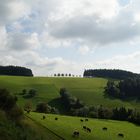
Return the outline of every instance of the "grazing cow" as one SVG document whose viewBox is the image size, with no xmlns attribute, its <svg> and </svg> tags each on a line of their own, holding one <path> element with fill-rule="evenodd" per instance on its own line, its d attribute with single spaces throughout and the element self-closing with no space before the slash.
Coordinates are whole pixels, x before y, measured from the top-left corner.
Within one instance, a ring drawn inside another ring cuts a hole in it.
<svg viewBox="0 0 140 140">
<path fill-rule="evenodd" d="M 106 130 L 107 132 L 107 127 L 103 127 L 102 130 Z"/>
<path fill-rule="evenodd" d="M 82 122 L 83 122 L 83 119 L 79 120 Z"/>
<path fill-rule="evenodd" d="M 88 128 L 85 126 L 83 126 L 83 129 L 86 130 Z"/>
<path fill-rule="evenodd" d="M 55 119 L 56 120 L 58 120 L 57 116 Z"/>
<path fill-rule="evenodd" d="M 43 120 L 46 118 L 43 114 Z"/>
<path fill-rule="evenodd" d="M 120 133 L 117 135 L 120 137 L 124 137 L 124 134 Z"/>
<path fill-rule="evenodd" d="M 88 119 L 85 119 L 85 121 L 88 121 Z"/>
<path fill-rule="evenodd" d="M 73 132 L 73 137 L 79 137 L 79 133 L 80 135 L 79 130 L 78 132 L 77 130 Z"/>
<path fill-rule="evenodd" d="M 87 132 L 91 133 L 91 129 L 89 128 L 87 128 Z"/>
</svg>

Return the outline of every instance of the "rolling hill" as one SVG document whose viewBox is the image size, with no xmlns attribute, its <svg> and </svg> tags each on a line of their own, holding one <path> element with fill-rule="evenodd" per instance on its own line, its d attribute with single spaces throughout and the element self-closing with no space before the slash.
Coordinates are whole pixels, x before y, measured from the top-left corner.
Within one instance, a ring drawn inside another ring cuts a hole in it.
<svg viewBox="0 0 140 140">
<path fill-rule="evenodd" d="M 25 114 L 25 118 L 22 122 L 22 126 L 25 131 L 22 133 L 22 129 L 19 129 L 16 125 L 16 128 L 13 123 L 6 120 L 3 122 L 2 116 L 0 113 L 0 129 L 3 135 L 3 139 L 0 135 L 0 139 L 4 140 L 11 140 L 15 138 L 20 138 L 16 137 L 16 133 L 21 134 L 23 134 L 23 140 L 25 135 L 27 140 L 37 139 L 40 140 L 62 140 L 60 139 L 72 140 L 77 139 L 72 137 L 72 133 L 77 129 L 80 133 L 79 140 L 107 140 L 113 140 L 123 139 L 117 135 L 122 132 L 124 135 L 123 140 L 139 140 L 140 134 L 139 136 L 140 127 L 128 122 L 108 120 L 91 119 L 87 122 L 81 122 L 79 117 L 63 116 L 59 115 L 45 114 L 32 112 L 29 114 Z M 101 104 L 108 107 L 113 107 L 124 106 L 130 108 L 135 108 L 140 109 L 140 102 L 134 99 L 129 99 L 123 102 L 122 100 L 105 97 L 103 92 L 105 86 L 107 82 L 107 79 L 101 78 L 60 78 L 38 77 L 27 77 L 5 76 L 0 76 L 0 88 L 7 88 L 10 92 L 18 97 L 18 105 L 23 107 L 26 102 L 31 101 L 35 109 L 36 104 L 42 101 L 46 101 L 51 105 L 55 107 L 60 109 L 61 113 L 66 113 L 59 99 L 60 95 L 59 94 L 59 90 L 61 87 L 65 87 L 69 93 L 85 102 L 86 105 L 91 105 L 96 106 Z M 37 91 L 37 95 L 32 98 L 23 98 L 23 94 L 22 96 L 21 93 L 23 89 L 34 89 Z M 81 128 L 85 125 L 89 127 L 93 131 L 90 133 L 88 133 Z M 106 132 L 101 129 L 106 126 L 108 129 Z M 42 117 L 44 115 L 47 117 L 43 120 Z M 58 119 L 57 121 L 55 120 L 56 116 Z M 86 118 L 81 118 L 84 120 Z"/>
<path fill-rule="evenodd" d="M 49 103 L 51 105 L 57 107 L 61 110 L 63 108 L 59 101 L 59 90 L 61 87 L 65 87 L 68 91 L 71 94 L 82 100 L 86 105 L 91 105 L 96 106 L 101 104 L 108 107 L 119 107 L 124 106 L 130 108 L 134 108 L 139 109 L 140 107 L 140 102 L 135 99 L 128 99 L 124 101 L 123 101 L 119 99 L 105 97 L 103 92 L 105 86 L 107 82 L 107 79 L 99 78 L 59 78 L 39 77 L 26 77 L 6 76 L 0 76 L 0 88 L 7 88 L 9 91 L 18 96 L 18 103 L 19 105 L 24 106 L 25 102 L 30 101 L 32 101 L 34 107 L 38 102 L 45 101 Z M 20 94 L 23 89 L 33 89 L 31 88 L 36 89 L 37 93 L 38 94 L 34 97 L 29 99 L 24 99 Z"/>
</svg>

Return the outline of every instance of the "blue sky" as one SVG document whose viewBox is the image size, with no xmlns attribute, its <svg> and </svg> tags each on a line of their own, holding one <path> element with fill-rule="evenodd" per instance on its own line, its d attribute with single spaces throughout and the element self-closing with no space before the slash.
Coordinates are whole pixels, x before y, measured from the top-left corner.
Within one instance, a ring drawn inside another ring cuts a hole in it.
<svg viewBox="0 0 140 140">
<path fill-rule="evenodd" d="M 83 74 L 84 69 L 93 68 L 112 68 L 128 70 L 135 72 L 140 73 L 140 32 L 140 0 L 70 0 L 30 0 L 6 0 L 4 1 L 0 0 L 0 61 L 0 65 L 19 65 L 31 68 L 36 76 L 43 76 L 50 75 L 54 73 L 64 73 Z"/>
</svg>

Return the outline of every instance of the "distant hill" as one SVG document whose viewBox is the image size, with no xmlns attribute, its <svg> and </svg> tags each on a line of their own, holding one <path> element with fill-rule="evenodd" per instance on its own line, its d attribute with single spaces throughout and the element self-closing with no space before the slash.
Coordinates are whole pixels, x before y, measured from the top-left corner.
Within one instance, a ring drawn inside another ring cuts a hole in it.
<svg viewBox="0 0 140 140">
<path fill-rule="evenodd" d="M 24 67 L 16 66 L 0 66 L 0 75 L 4 75 L 17 76 L 33 76 L 32 70 Z"/>
<path fill-rule="evenodd" d="M 123 70 L 115 69 L 87 69 L 89 70 L 85 70 L 83 76 L 84 77 L 97 77 L 110 78 L 117 79 L 121 80 L 131 78 L 140 78 L 140 74 L 138 74 L 131 72 Z"/>
</svg>

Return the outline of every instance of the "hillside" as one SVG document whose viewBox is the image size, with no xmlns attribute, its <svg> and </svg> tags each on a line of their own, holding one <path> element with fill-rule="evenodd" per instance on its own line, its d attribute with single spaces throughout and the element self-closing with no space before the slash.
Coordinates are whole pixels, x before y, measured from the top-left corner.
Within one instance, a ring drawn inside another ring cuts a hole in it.
<svg viewBox="0 0 140 140">
<path fill-rule="evenodd" d="M 17 95 L 19 99 L 17 103 L 24 107 L 25 102 L 30 101 L 32 101 L 34 107 L 38 102 L 42 101 L 46 101 L 50 104 L 59 108 L 63 110 L 58 98 L 60 97 L 59 92 L 60 87 L 65 87 L 69 92 L 71 94 L 77 97 L 82 100 L 85 104 L 90 105 L 95 105 L 93 106 L 101 105 L 101 104 L 108 107 L 125 106 L 131 108 L 135 108 L 139 109 L 140 107 L 140 102 L 134 99 L 123 101 L 119 99 L 105 97 L 103 92 L 105 86 L 107 82 L 107 79 L 99 78 L 55 78 L 35 77 L 22 77 L 4 76 L 0 76 L 0 88 L 6 88 L 12 92 L 13 94 Z M 38 94 L 34 97 L 30 99 L 24 99 L 20 94 L 23 89 L 32 89 L 32 88 L 36 89 L 37 93 Z"/>
<path fill-rule="evenodd" d="M 137 126 L 133 124 L 126 122 L 114 121 L 110 120 L 106 121 L 108 120 L 89 119 L 88 120 L 87 122 L 81 122 L 80 119 L 83 119 L 84 121 L 84 118 L 74 117 L 65 116 L 46 114 L 33 113 L 29 114 L 30 119 L 31 118 L 36 122 L 40 123 L 43 126 L 49 129 L 54 132 L 54 133 L 59 135 L 65 139 L 68 140 L 73 140 L 77 138 L 73 138 L 72 135 L 75 130 L 79 131 L 80 134 L 78 139 L 81 140 L 117 140 L 122 138 L 118 136 L 118 133 L 120 133 L 124 134 L 123 140 L 139 140 L 140 134 L 139 135 L 140 129 L 140 127 Z M 91 129 L 91 133 L 89 133 L 84 130 L 83 131 L 83 126 L 86 126 L 90 128 Z M 103 131 L 102 129 L 103 127 L 107 127 L 107 131 Z M 44 114 L 46 117 L 47 118 L 43 120 L 42 117 Z M 58 120 L 56 121 L 55 119 L 57 116 Z"/>
<path fill-rule="evenodd" d="M 118 137 L 119 132 L 124 134 L 123 140 L 139 140 L 139 135 L 140 127 L 135 125 L 131 123 L 118 121 L 106 120 L 92 119 L 88 119 L 88 122 L 81 122 L 80 119 L 86 120 L 84 118 L 74 117 L 57 115 L 36 113 L 31 111 L 29 114 L 25 114 L 25 118 L 21 122 L 21 127 L 16 126 L 0 114 L 0 127 L 1 133 L 0 140 L 12 140 L 21 139 L 26 137 L 26 140 L 33 140 L 31 139 L 40 140 L 59 140 L 63 138 L 67 140 L 75 140 L 72 136 L 73 131 L 78 130 L 80 133 L 79 140 L 92 140 L 96 139 L 101 140 L 118 140 L 119 136 Z M 17 102 L 19 106 L 24 107 L 25 103 L 31 101 L 33 104 L 33 109 L 40 101 L 45 101 L 59 109 L 61 113 L 66 113 L 59 99 L 60 95 L 59 96 L 59 91 L 61 87 L 65 87 L 69 93 L 85 102 L 86 105 L 92 105 L 96 106 L 101 104 L 108 107 L 124 106 L 127 107 L 140 109 L 140 102 L 134 100 L 130 100 L 122 101 L 122 100 L 105 97 L 103 92 L 105 86 L 107 82 L 107 79 L 99 78 L 62 78 L 28 77 L 4 76 L 0 76 L 0 88 L 6 88 L 12 93 L 18 97 L 18 101 Z M 37 92 L 36 96 L 29 98 L 23 98 L 23 94 L 22 96 L 21 93 L 23 89 L 35 89 Z M 90 133 L 88 133 L 81 128 L 85 125 L 89 127 L 93 131 Z M 108 129 L 106 132 L 101 129 L 106 126 Z M 43 120 L 43 114 L 46 117 Z M 57 116 L 58 120 L 54 120 Z"/>
<path fill-rule="evenodd" d="M 20 140 L 18 139 L 23 140 L 60 140 L 60 138 L 56 136 L 47 129 L 38 123 L 37 123 L 26 117 L 22 120 L 21 121 L 17 126 L 13 121 L 8 120 L 5 115 L 1 110 L 0 112 L 0 140 Z"/>
</svg>

